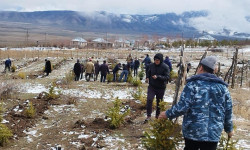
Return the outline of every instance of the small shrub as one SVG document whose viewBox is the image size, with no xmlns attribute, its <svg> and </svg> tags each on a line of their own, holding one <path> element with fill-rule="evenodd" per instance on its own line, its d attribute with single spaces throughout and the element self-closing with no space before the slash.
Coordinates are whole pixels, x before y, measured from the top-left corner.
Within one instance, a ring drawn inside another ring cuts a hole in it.
<svg viewBox="0 0 250 150">
<path fill-rule="evenodd" d="M 66 84 L 71 83 L 69 82 L 74 81 L 75 76 L 73 72 L 74 71 L 71 71 L 65 74 L 65 78 Z"/>
<path fill-rule="evenodd" d="M 107 80 L 108 84 L 110 82 L 112 82 L 113 78 L 113 74 L 107 74 Z"/>
<path fill-rule="evenodd" d="M 30 102 L 28 108 L 27 107 L 24 111 L 26 117 L 30 118 L 34 118 L 36 113 L 36 111 L 32 103 L 33 102 Z"/>
<path fill-rule="evenodd" d="M 4 113 L 3 105 L 4 104 L 0 103 L 0 124 L 3 120 L 3 111 Z"/>
<path fill-rule="evenodd" d="M 143 132 L 145 137 L 142 140 L 144 146 L 148 149 L 153 150 L 164 149 L 173 150 L 177 150 L 179 144 L 182 140 L 181 128 L 180 125 L 176 124 L 169 120 L 165 119 L 157 119 L 149 123 L 151 127 L 148 131 Z"/>
<path fill-rule="evenodd" d="M 55 83 L 53 82 L 49 89 L 49 93 L 46 93 L 46 97 L 49 99 L 55 99 L 60 97 L 60 92 L 56 93 L 55 88 Z"/>
<path fill-rule="evenodd" d="M 173 80 L 178 78 L 178 74 L 172 70 L 170 73 L 170 79 Z"/>
<path fill-rule="evenodd" d="M 236 148 L 236 144 L 238 143 L 238 140 L 233 140 L 232 138 L 228 139 L 227 136 L 227 134 L 225 133 L 223 133 L 217 147 L 218 150 L 241 150 L 241 148 Z M 234 130 L 236 130 L 236 128 L 234 125 Z"/>
<path fill-rule="evenodd" d="M 24 72 L 19 72 L 18 75 L 21 79 L 26 79 L 26 73 Z"/>
<path fill-rule="evenodd" d="M 11 71 L 14 72 L 16 71 L 16 66 L 13 64 L 11 67 Z"/>
<path fill-rule="evenodd" d="M 132 82 L 133 86 L 140 86 L 142 84 L 141 80 L 140 80 L 136 77 L 134 78 L 133 78 Z"/>
<path fill-rule="evenodd" d="M 143 93 L 142 87 L 138 87 L 136 92 L 132 94 L 132 97 L 135 99 L 140 100 L 141 104 L 141 109 L 145 109 L 146 108 L 147 98 L 146 94 Z M 152 104 L 155 106 L 155 103 Z"/>
<path fill-rule="evenodd" d="M 13 136 L 12 131 L 5 125 L 0 123 L 0 146 L 3 146 L 8 143 L 8 139 Z"/>
<path fill-rule="evenodd" d="M 129 73 L 128 76 L 127 81 L 128 83 L 132 83 L 133 79 L 132 75 Z"/>
<path fill-rule="evenodd" d="M 130 113 L 130 109 L 126 109 L 123 105 L 122 107 L 122 103 L 120 99 L 116 98 L 114 102 L 113 103 L 113 107 L 110 107 L 107 112 L 107 116 L 110 120 L 109 119 L 110 125 L 110 127 L 114 129 L 119 128 L 121 124 L 125 123 L 124 122 L 124 118 Z M 121 112 L 121 110 L 126 110 L 123 112 Z"/>
<path fill-rule="evenodd" d="M 141 81 L 143 79 L 144 75 L 145 74 L 143 70 L 141 70 L 138 75 Z"/>
</svg>

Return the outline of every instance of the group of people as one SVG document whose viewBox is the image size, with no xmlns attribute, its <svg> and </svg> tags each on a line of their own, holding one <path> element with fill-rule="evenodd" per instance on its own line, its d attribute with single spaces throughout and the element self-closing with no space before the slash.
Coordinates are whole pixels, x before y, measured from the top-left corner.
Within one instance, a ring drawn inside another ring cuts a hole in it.
<svg viewBox="0 0 250 150">
<path fill-rule="evenodd" d="M 147 92 L 147 118 L 145 119 L 145 123 L 151 120 L 152 108 L 152 103 L 155 96 L 156 96 L 156 119 L 169 119 L 171 120 L 180 116 L 184 115 L 182 126 L 182 131 L 185 142 L 184 150 L 216 150 L 223 128 L 230 139 L 233 135 L 232 108 L 232 100 L 226 83 L 214 74 L 215 73 L 217 60 L 215 56 L 208 56 L 201 61 L 198 67 L 197 74 L 187 79 L 187 83 L 182 92 L 178 103 L 171 108 L 165 111 L 159 109 L 159 103 L 163 98 L 166 88 L 166 84 L 169 79 L 169 75 L 172 65 L 168 64 L 169 62 L 163 60 L 163 55 L 159 53 L 154 56 L 154 62 L 149 64 L 146 68 L 146 80 L 149 84 Z M 170 59 L 166 57 L 166 60 Z M 148 59 L 144 60 L 148 62 Z M 189 70 L 191 65 L 189 64 Z"/>
<path fill-rule="evenodd" d="M 100 80 L 100 82 L 105 82 L 107 74 L 110 74 L 111 70 L 110 72 L 109 67 L 105 59 L 102 64 L 101 63 L 100 65 L 98 60 L 95 62 L 92 61 L 92 58 L 89 58 L 87 63 L 80 63 L 80 60 L 78 59 L 74 66 L 74 68 L 73 70 L 75 74 L 75 81 L 77 81 L 80 79 L 82 79 L 83 74 L 85 71 L 85 77 L 86 81 L 90 81 L 90 78 L 93 77 L 95 82 L 98 78 L 99 74 L 101 75 Z M 130 54 L 127 59 L 127 63 L 125 64 L 117 63 L 115 66 L 112 70 L 113 76 L 113 82 L 117 81 L 121 82 L 123 78 L 123 82 L 126 82 L 128 77 L 129 72 L 133 72 L 134 76 L 137 76 L 138 74 L 138 70 L 140 66 L 140 62 L 135 56 L 135 61 L 131 56 L 131 54 Z M 117 74 L 120 69 L 121 71 L 121 73 L 119 79 L 117 78 Z"/>
</svg>

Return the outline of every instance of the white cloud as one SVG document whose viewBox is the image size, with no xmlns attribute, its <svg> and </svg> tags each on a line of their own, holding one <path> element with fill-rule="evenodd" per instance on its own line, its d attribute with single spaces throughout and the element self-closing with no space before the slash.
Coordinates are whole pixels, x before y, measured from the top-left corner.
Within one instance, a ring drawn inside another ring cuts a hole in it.
<svg viewBox="0 0 250 150">
<path fill-rule="evenodd" d="M 125 14 L 156 14 L 161 13 L 174 12 L 180 14 L 185 11 L 198 10 L 206 10 L 210 12 L 209 17 L 205 18 L 197 18 L 191 21 L 197 28 L 205 30 L 218 30 L 224 27 L 229 27 L 236 31 L 245 32 L 249 32 L 249 25 L 250 23 L 246 21 L 245 16 L 250 16 L 249 9 L 250 11 L 250 0 L 174 0 L 154 0 L 150 1 L 142 0 L 69 0 L 71 1 L 65 0 L 1 0 L 0 10 L 32 11 L 55 10 L 71 10 L 87 12 L 102 11 L 107 11 L 112 13 Z"/>
</svg>

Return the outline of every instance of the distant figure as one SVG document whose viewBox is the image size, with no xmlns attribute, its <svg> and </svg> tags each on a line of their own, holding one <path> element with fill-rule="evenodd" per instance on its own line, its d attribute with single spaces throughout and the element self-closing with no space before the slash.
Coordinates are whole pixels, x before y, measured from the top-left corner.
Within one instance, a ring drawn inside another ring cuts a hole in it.
<svg viewBox="0 0 250 150">
<path fill-rule="evenodd" d="M 128 72 L 131 67 L 131 63 L 133 60 L 132 56 L 131 55 L 130 53 L 127 58 L 126 58 L 128 70 Z"/>
<path fill-rule="evenodd" d="M 5 62 L 5 72 L 8 67 L 9 72 L 10 70 L 11 64 L 11 60 L 8 58 Z"/>
<path fill-rule="evenodd" d="M 166 56 L 164 62 L 167 66 L 168 65 L 170 72 L 172 71 L 172 64 L 168 56 Z"/>
<path fill-rule="evenodd" d="M 80 65 L 79 60 L 78 58 L 77 63 L 75 63 L 74 68 L 75 77 L 75 81 L 79 81 L 80 75 L 82 71 L 81 64 Z"/>
<path fill-rule="evenodd" d="M 131 75 L 133 73 L 134 69 L 134 60 L 132 59 L 130 63 L 130 67 Z"/>
<path fill-rule="evenodd" d="M 100 69 L 99 61 L 97 60 L 95 64 L 94 63 L 95 71 L 94 81 L 96 81 L 98 77 Z"/>
<path fill-rule="evenodd" d="M 121 63 L 118 63 L 115 67 L 112 72 L 113 72 L 113 82 L 115 82 L 117 77 L 116 75 L 119 70 L 121 70 Z"/>
<path fill-rule="evenodd" d="M 191 68 L 191 63 L 188 63 L 187 66 L 187 74 Z"/>
<path fill-rule="evenodd" d="M 86 81 L 90 81 L 91 76 L 94 72 L 94 63 L 93 65 L 92 60 L 90 57 L 89 62 L 87 62 L 85 71 L 86 71 L 85 75 Z"/>
<path fill-rule="evenodd" d="M 140 63 L 137 57 L 136 56 L 134 63 L 134 76 L 137 76 L 138 74 L 138 69 L 140 65 Z"/>
<path fill-rule="evenodd" d="M 46 72 L 46 76 L 50 75 L 48 74 L 51 73 L 52 69 L 51 66 L 51 62 L 47 59 L 45 59 L 46 64 L 45 62 L 45 68 L 44 72 Z"/>
<path fill-rule="evenodd" d="M 146 73 L 148 72 L 149 66 L 151 64 L 151 60 L 148 54 L 146 54 L 146 56 L 142 63 L 146 64 L 145 65 Z"/>
<path fill-rule="evenodd" d="M 99 71 L 100 69 L 101 75 L 100 82 L 105 82 L 107 73 L 109 74 L 110 73 L 109 70 L 108 65 L 107 65 L 105 60 L 104 59 L 102 66 L 101 64 Z"/>
<path fill-rule="evenodd" d="M 85 71 L 84 64 L 83 63 L 79 64 L 81 65 L 81 68 L 80 79 L 83 79 L 83 74 Z"/>
<path fill-rule="evenodd" d="M 119 81 L 120 83 L 123 77 L 124 76 L 125 76 L 123 82 L 126 82 L 127 80 L 128 72 L 129 68 L 128 70 L 128 65 L 123 64 L 123 70 L 120 76 Z"/>
</svg>

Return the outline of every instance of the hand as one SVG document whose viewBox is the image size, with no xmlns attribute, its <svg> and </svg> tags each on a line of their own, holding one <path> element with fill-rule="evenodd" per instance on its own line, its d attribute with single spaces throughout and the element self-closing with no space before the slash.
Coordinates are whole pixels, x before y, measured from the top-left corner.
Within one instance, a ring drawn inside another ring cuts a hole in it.
<svg viewBox="0 0 250 150">
<path fill-rule="evenodd" d="M 149 80 L 147 77 L 145 81 L 147 84 Z"/>
<path fill-rule="evenodd" d="M 156 79 L 158 77 L 155 75 L 151 77 L 154 79 Z"/>
<path fill-rule="evenodd" d="M 230 132 L 226 134 L 228 134 L 228 138 L 231 138 L 233 135 L 233 131 Z"/>
<path fill-rule="evenodd" d="M 161 112 L 158 118 L 161 119 L 167 119 L 166 112 L 164 111 L 165 112 Z"/>
</svg>

